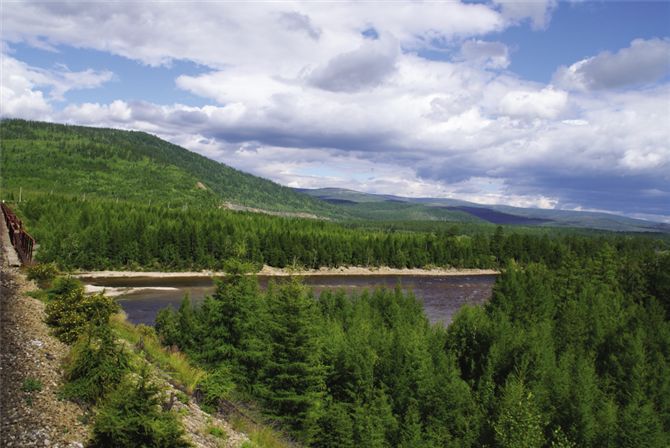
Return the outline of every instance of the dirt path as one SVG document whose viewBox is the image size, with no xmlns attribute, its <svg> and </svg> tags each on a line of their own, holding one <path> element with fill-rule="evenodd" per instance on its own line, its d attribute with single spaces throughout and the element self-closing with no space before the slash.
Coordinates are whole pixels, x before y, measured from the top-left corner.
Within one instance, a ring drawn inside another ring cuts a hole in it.
<svg viewBox="0 0 670 448">
<path fill-rule="evenodd" d="M 49 334 L 48 329 L 43 322 L 44 304 L 26 295 L 28 291 L 36 289 L 17 268 L 9 265 L 6 254 L 6 247 L 3 246 L 0 285 L 0 447 L 81 447 L 88 438 L 86 428 L 80 421 L 85 413 L 74 403 L 58 400 L 57 393 L 62 377 L 61 366 L 62 360 L 67 352 L 67 347 Z"/>
</svg>

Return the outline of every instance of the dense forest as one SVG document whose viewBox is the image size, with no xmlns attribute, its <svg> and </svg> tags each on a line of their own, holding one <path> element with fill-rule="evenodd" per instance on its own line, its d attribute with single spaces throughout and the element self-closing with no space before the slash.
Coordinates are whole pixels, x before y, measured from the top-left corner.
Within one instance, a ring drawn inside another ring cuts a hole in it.
<svg viewBox="0 0 670 448">
<path fill-rule="evenodd" d="M 155 326 L 165 344 L 177 346 L 202 366 L 233 383 L 237 396 L 260 403 L 269 418 L 279 422 L 297 440 L 316 447 L 553 447 L 666 447 L 670 440 L 670 254 L 649 252 L 644 244 L 613 245 L 584 241 L 590 248 L 580 255 L 563 241 L 564 256 L 553 269 L 543 262 L 523 264 L 510 260 L 495 287 L 493 297 L 485 307 L 463 307 L 449 327 L 430 326 L 418 300 L 400 290 L 379 290 L 349 297 L 343 292 L 326 292 L 316 299 L 297 279 L 275 284 L 262 293 L 255 278 L 233 263 L 228 268 L 231 275 L 219 280 L 217 292 L 197 308 L 185 299 L 179 310 L 162 310 Z"/>
<path fill-rule="evenodd" d="M 53 261 L 65 268 L 182 270 L 189 269 L 221 269 L 226 259 L 234 258 L 260 265 L 265 264 L 277 267 L 296 266 L 312 268 L 342 265 L 408 267 L 446 266 L 476 268 L 496 268 L 504 260 L 511 258 L 523 263 L 543 262 L 552 267 L 559 266 L 569 251 L 585 257 L 607 241 L 615 245 L 638 245 L 651 257 L 654 250 L 666 247 L 663 240 L 612 234 L 589 237 L 568 233 L 558 237 L 547 232 L 496 229 L 492 232 L 465 233 L 458 227 L 435 224 L 420 231 L 407 231 L 391 228 L 367 229 L 360 226 L 346 226 L 326 221 L 268 216 L 263 214 L 234 212 L 222 209 L 185 207 L 171 208 L 166 205 L 144 205 L 91 198 L 69 198 L 57 195 L 38 195 L 18 204 L 18 210 L 40 245 L 36 255 L 37 259 L 47 262 Z"/>
</svg>

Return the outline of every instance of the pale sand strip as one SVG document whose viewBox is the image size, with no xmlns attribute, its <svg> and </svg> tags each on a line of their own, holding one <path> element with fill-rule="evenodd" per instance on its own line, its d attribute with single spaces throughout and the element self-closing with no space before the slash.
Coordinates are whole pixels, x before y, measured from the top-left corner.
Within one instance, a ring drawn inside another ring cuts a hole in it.
<svg viewBox="0 0 670 448">
<path fill-rule="evenodd" d="M 274 268 L 266 265 L 256 275 L 265 276 L 287 276 L 291 275 L 302 276 L 324 276 L 328 275 L 339 276 L 372 276 L 379 275 L 442 276 L 496 275 L 501 272 L 490 269 L 459 269 L 453 268 L 415 269 L 401 269 L 386 267 L 356 267 L 322 268 L 314 270 L 298 270 Z M 132 271 L 91 271 L 87 272 L 78 272 L 72 275 L 81 278 L 133 278 L 137 277 L 148 278 L 171 278 L 225 276 L 224 272 L 207 271 L 193 272 L 154 272 Z"/>
</svg>

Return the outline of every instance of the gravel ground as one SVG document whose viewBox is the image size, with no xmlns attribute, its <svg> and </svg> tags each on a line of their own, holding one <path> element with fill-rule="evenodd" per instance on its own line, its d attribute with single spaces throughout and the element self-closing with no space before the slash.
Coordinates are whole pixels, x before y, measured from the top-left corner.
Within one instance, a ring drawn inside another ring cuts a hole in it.
<svg viewBox="0 0 670 448">
<path fill-rule="evenodd" d="M 66 346 L 50 335 L 44 321 L 44 304 L 26 295 L 28 291 L 36 289 L 35 285 L 27 281 L 18 268 L 8 266 L 3 247 L 2 254 L 2 269 L 0 281 L 0 447 L 81 447 L 88 438 L 87 429 L 81 421 L 84 417 L 84 411 L 73 403 L 57 399 L 57 393 L 62 377 L 61 363 L 68 350 Z"/>
</svg>

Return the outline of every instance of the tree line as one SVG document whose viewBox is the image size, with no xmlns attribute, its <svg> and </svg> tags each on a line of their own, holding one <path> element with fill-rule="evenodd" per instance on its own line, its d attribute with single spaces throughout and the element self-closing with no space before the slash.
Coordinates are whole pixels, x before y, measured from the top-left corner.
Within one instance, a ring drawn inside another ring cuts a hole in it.
<svg viewBox="0 0 670 448">
<path fill-rule="evenodd" d="M 587 257 L 605 243 L 624 248 L 629 247 L 651 256 L 653 252 L 667 246 L 667 242 L 648 238 L 636 238 L 603 234 L 594 238 L 564 233 L 557 236 L 497 228 L 494 232 L 467 233 L 436 223 L 432 230 L 410 231 L 392 229 L 368 229 L 319 220 L 275 217 L 256 213 L 243 213 L 213 208 L 175 207 L 91 198 L 54 195 L 36 195 L 18 205 L 18 211 L 39 243 L 36 257 L 43 262 L 56 262 L 64 268 L 105 269 L 152 269 L 156 270 L 221 269 L 226 260 L 233 258 L 260 266 L 264 264 L 277 267 L 296 266 L 310 268 L 346 266 L 389 266 L 399 268 L 439 266 L 474 268 L 497 268 L 504 260 L 513 259 L 523 263 L 540 262 L 556 268 L 571 254 Z"/>
</svg>

